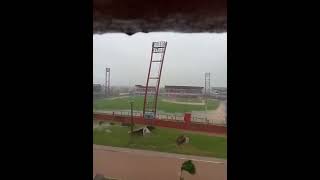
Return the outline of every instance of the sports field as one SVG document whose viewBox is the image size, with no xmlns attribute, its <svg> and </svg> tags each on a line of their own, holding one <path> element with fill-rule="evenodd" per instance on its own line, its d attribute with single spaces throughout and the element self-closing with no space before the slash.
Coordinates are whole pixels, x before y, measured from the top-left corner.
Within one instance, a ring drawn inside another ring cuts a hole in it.
<svg viewBox="0 0 320 180">
<path fill-rule="evenodd" d="M 105 126 L 105 125 L 98 126 L 96 125 L 93 131 L 93 144 L 101 145 L 105 145 L 119 147 L 124 147 L 138 149 L 142 149 L 174 153 L 194 155 L 207 156 L 227 159 L 227 138 L 223 136 L 215 136 L 190 132 L 184 132 L 180 130 L 175 129 L 163 128 L 158 127 L 149 134 L 145 136 L 136 136 L 132 137 L 128 132 L 130 128 L 125 126 L 121 126 L 118 124 Z M 190 140 L 188 144 L 185 144 L 180 147 L 176 146 L 176 138 L 182 134 L 186 135 Z"/>
<path fill-rule="evenodd" d="M 173 99 L 178 102 L 189 102 L 200 103 L 203 101 L 201 99 L 197 98 L 184 98 L 181 97 Z"/>
<path fill-rule="evenodd" d="M 94 102 L 94 110 L 125 110 L 130 109 L 129 99 L 134 100 L 133 109 L 137 111 L 142 111 L 143 109 L 144 96 L 137 96 L 132 98 L 110 99 L 101 99 Z M 161 111 L 171 113 L 181 113 L 195 111 L 204 111 L 205 109 L 205 105 L 180 104 L 162 101 L 162 97 L 158 97 L 158 105 L 157 107 L 159 111 Z M 217 100 L 208 100 L 208 110 L 215 110 L 219 105 L 219 101 Z"/>
</svg>

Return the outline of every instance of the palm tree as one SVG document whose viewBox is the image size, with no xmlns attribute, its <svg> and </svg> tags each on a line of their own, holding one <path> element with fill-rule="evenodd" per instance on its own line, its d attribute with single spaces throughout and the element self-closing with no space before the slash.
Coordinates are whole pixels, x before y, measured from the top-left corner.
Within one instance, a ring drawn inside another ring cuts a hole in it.
<svg viewBox="0 0 320 180">
<path fill-rule="evenodd" d="M 180 180 L 184 180 L 184 178 L 182 176 L 182 172 L 185 171 L 186 171 L 192 175 L 193 175 L 196 173 L 196 169 L 195 166 L 191 160 L 187 160 L 189 161 L 186 161 L 182 164 L 181 169 L 180 176 Z"/>
</svg>

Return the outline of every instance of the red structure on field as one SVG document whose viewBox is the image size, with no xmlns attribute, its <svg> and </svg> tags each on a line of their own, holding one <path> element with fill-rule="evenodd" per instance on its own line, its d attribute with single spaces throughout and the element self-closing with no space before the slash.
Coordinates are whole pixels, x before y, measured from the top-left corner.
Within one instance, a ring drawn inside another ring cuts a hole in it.
<svg viewBox="0 0 320 180">
<path fill-rule="evenodd" d="M 184 119 L 185 125 L 186 127 L 185 126 L 186 129 L 190 126 L 191 122 L 191 113 L 186 113 L 184 115 Z"/>
<path fill-rule="evenodd" d="M 150 63 L 149 68 L 145 90 L 144 102 L 143 113 L 144 117 L 148 119 L 152 119 L 156 118 L 157 102 L 158 95 L 161 75 L 163 64 L 164 57 L 167 45 L 167 42 L 163 41 L 159 41 L 161 42 L 154 42 L 152 43 L 152 47 Z M 150 93 L 149 88 L 152 88 L 150 87 L 155 87 L 155 93 Z M 150 73 L 155 70 L 155 74 Z M 154 84 L 154 86 L 153 86 L 149 84 Z M 151 81 L 156 81 L 154 82 L 152 83 Z"/>
</svg>

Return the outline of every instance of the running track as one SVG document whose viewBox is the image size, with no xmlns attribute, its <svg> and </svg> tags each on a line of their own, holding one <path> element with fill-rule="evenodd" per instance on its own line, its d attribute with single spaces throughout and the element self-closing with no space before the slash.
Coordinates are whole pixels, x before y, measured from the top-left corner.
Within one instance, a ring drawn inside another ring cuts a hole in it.
<svg viewBox="0 0 320 180">
<path fill-rule="evenodd" d="M 183 162 L 188 159 L 194 160 L 193 161 L 197 169 L 196 175 L 190 175 L 184 172 L 183 175 L 186 180 L 226 180 L 227 178 L 226 174 L 227 164 L 227 160 L 218 159 L 206 157 L 192 156 L 165 153 L 150 151 L 129 149 L 125 148 L 118 148 L 106 146 L 93 145 L 93 175 L 98 174 L 102 174 L 108 177 L 116 178 L 120 180 L 179 180 L 180 171 L 180 167 Z"/>
</svg>

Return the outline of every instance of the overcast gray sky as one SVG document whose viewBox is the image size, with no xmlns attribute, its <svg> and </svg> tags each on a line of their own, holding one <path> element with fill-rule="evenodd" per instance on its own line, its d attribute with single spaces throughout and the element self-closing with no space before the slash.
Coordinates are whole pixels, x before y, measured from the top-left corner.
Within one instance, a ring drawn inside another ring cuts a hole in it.
<svg viewBox="0 0 320 180">
<path fill-rule="evenodd" d="M 105 67 L 111 67 L 111 78 L 110 82 L 111 86 L 132 86 L 138 84 L 145 85 L 150 61 L 151 47 L 153 41 L 167 41 L 168 43 L 163 65 L 161 80 L 160 86 L 169 85 L 175 85 L 204 86 L 204 72 L 211 72 L 211 87 L 227 87 L 227 33 L 194 33 L 190 34 L 178 33 L 140 33 L 130 36 L 119 33 L 109 33 L 101 35 L 93 35 L 93 82 L 103 84 L 105 80 Z"/>
</svg>

